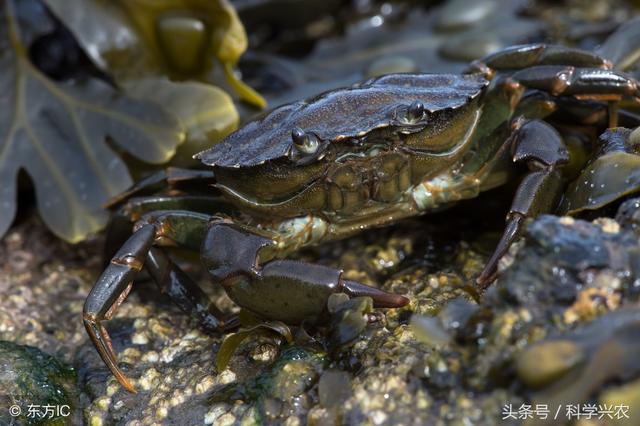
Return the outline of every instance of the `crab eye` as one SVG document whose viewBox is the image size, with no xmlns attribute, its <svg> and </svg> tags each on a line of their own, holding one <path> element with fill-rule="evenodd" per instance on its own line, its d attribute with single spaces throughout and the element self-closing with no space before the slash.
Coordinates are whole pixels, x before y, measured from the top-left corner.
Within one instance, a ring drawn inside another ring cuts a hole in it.
<svg viewBox="0 0 640 426">
<path fill-rule="evenodd" d="M 315 135 L 307 133 L 299 127 L 297 127 L 292 130 L 292 138 L 293 144 L 296 149 L 302 153 L 307 154 L 313 154 L 317 151 L 319 146 L 319 142 Z"/>
<path fill-rule="evenodd" d="M 408 121 L 413 122 L 420 120 L 424 116 L 425 110 L 424 104 L 421 101 L 417 100 L 412 102 L 410 106 L 408 107 L 407 112 L 407 117 Z"/>
</svg>

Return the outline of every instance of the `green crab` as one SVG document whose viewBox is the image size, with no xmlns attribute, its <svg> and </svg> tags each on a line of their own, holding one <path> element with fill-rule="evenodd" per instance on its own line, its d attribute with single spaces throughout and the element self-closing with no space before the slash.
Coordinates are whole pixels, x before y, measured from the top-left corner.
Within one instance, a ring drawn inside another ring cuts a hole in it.
<svg viewBox="0 0 640 426">
<path fill-rule="evenodd" d="M 527 170 L 515 194 L 503 236 L 476 282 L 483 289 L 495 278 L 497 262 L 518 235 L 526 218 L 556 209 L 566 184 L 561 169 L 572 159 L 561 135 L 545 118 L 560 112 L 579 124 L 614 126 L 618 118 L 617 102 L 623 100 L 640 101 L 639 83 L 628 75 L 612 70 L 610 62 L 590 52 L 553 45 L 536 44 L 511 47 L 471 64 L 467 74 L 391 74 L 280 107 L 242 127 L 219 144 L 195 156 L 210 170 L 172 170 L 141 182 L 113 203 L 127 202 L 120 211 L 128 233 L 133 220 L 134 232 L 118 250 L 96 283 L 84 304 L 84 325 L 105 364 L 127 390 L 134 388 L 119 367 L 104 322 L 111 318 L 128 293 L 138 272 L 143 268 L 182 309 L 197 318 L 205 330 L 221 332 L 235 328 L 238 320 L 225 318 L 206 298 L 205 293 L 169 259 L 162 246 L 178 246 L 200 251 L 202 263 L 212 280 L 221 284 L 234 302 L 262 317 L 294 323 L 323 316 L 329 294 L 343 292 L 350 296 L 371 296 L 376 307 L 401 307 L 410 300 L 342 277 L 342 270 L 284 259 L 288 254 L 305 246 L 342 238 L 451 205 L 509 181 L 518 167 Z M 167 180 L 172 184 L 202 188 L 198 195 L 130 197 L 150 190 Z"/>
</svg>

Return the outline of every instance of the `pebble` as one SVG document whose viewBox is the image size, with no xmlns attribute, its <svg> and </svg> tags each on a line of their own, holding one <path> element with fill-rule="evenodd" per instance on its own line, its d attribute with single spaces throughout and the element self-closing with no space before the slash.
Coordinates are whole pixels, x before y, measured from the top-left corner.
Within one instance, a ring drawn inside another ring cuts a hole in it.
<svg viewBox="0 0 640 426">
<path fill-rule="evenodd" d="M 555 341 L 545 342 L 527 348 L 517 359 L 516 366 L 518 376 L 524 383 L 533 388 L 540 388 L 554 381 L 565 374 L 579 363 L 584 360 L 584 354 L 579 345 L 574 342 L 567 340 L 557 340 Z"/>
</svg>

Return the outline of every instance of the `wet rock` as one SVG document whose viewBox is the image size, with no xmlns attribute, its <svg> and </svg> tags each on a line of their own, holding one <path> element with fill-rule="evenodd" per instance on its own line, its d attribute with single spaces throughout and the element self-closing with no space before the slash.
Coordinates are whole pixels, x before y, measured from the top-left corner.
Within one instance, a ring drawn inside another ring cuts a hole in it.
<svg viewBox="0 0 640 426">
<path fill-rule="evenodd" d="M 611 407 L 619 407 L 627 413 L 623 416 L 622 413 L 614 418 L 616 424 L 627 426 L 636 425 L 640 423 L 640 410 L 632 408 L 640 406 L 640 378 L 623 385 L 606 390 L 599 396 L 598 401 L 602 406 Z"/>
<path fill-rule="evenodd" d="M 319 402 L 324 408 L 331 409 L 343 404 L 351 395 L 351 381 L 348 373 L 337 370 L 327 370 L 321 375 L 318 385 L 318 396 Z"/>
<path fill-rule="evenodd" d="M 621 381 L 625 382 L 640 376 L 640 360 L 637 355 L 640 351 L 640 308 L 630 307 L 602 316 L 588 325 L 565 334 L 559 338 L 552 338 L 525 351 L 521 359 L 533 356 L 532 351 L 548 350 L 547 359 L 557 360 L 564 355 L 571 357 L 578 361 L 577 356 L 584 358 L 580 366 L 568 372 L 569 368 L 558 368 L 562 374 L 555 380 L 551 377 L 546 387 L 542 390 L 533 394 L 532 398 L 535 404 L 546 404 L 553 407 L 587 403 L 594 397 L 601 393 L 606 384 Z M 568 341 L 574 345 L 569 353 L 560 353 L 568 348 L 559 343 Z M 610 392 L 606 398 L 613 398 Z M 537 423 L 539 419 L 535 419 L 532 424 Z M 573 368 L 579 363 L 575 362 Z"/>
<path fill-rule="evenodd" d="M 387 74 L 396 73 L 409 73 L 418 71 L 417 67 L 414 61 L 408 57 L 398 56 L 393 56 L 391 57 L 384 57 L 375 61 L 369 66 L 365 72 L 365 77 L 375 77 Z"/>
<path fill-rule="evenodd" d="M 558 340 L 537 344 L 527 349 L 523 354 L 518 357 L 516 367 L 518 376 L 524 383 L 532 388 L 539 388 L 548 384 L 556 380 L 584 360 L 585 356 L 582 348 L 577 344 L 569 340 Z"/>
<path fill-rule="evenodd" d="M 485 19 L 496 10 L 498 6 L 498 2 L 494 0 L 475 1 L 463 0 L 454 0 L 447 3 L 442 9 L 436 24 L 437 29 L 443 31 L 449 31 L 469 26 Z"/>
<path fill-rule="evenodd" d="M 518 12 L 529 2 L 520 0 L 486 0 L 480 1 L 458 0 L 442 5 L 424 9 L 415 7 L 395 19 L 390 19 L 382 13 L 352 23 L 339 35 L 319 40 L 312 51 L 297 65 L 299 78 L 294 78 L 291 71 L 279 78 L 285 81 L 297 80 L 301 83 L 287 90 L 274 90 L 266 95 L 270 103 L 277 105 L 301 99 L 333 88 L 348 86 L 383 71 L 404 72 L 411 70 L 422 72 L 460 72 L 469 61 L 506 46 L 522 43 L 543 34 L 547 25 L 544 21 L 530 16 L 523 16 Z M 382 8 L 398 8 L 396 2 L 383 2 Z M 256 73 L 264 72 L 257 68 Z"/>
<path fill-rule="evenodd" d="M 121 306 L 123 318 L 111 321 L 107 324 L 120 365 L 124 372 L 131 380 L 138 393 L 132 394 L 123 389 L 106 368 L 89 341 L 77 353 L 75 364 L 89 403 L 85 409 L 85 421 L 91 424 L 126 424 L 133 421 L 142 424 L 162 423 L 191 424 L 202 424 L 205 418 L 210 418 L 213 407 L 208 400 L 214 387 L 236 382 L 238 378 L 234 371 L 216 372 L 216 350 L 222 342 L 220 338 L 213 339 L 194 328 L 187 317 L 170 305 L 163 306 L 162 310 L 153 304 L 126 303 Z M 249 366 L 254 364 L 247 353 L 240 360 L 246 360 Z M 134 336 L 145 336 L 141 340 Z"/>
<path fill-rule="evenodd" d="M 62 242 L 49 233 L 39 220 L 32 217 L 12 229 L 0 242 L 0 339 L 37 347 L 50 354 L 55 354 L 67 363 L 71 361 L 77 347 L 87 338 L 81 319 L 82 305 L 101 262 L 101 240 L 94 239 L 75 246 Z"/>
<path fill-rule="evenodd" d="M 442 346 L 450 343 L 452 337 L 444 327 L 440 319 L 435 317 L 420 316 L 416 315 L 411 318 L 411 328 L 418 340 L 430 346 Z"/>
<path fill-rule="evenodd" d="M 580 292 L 598 289 L 617 292 L 623 295 L 632 289 L 636 258 L 639 248 L 637 236 L 629 232 L 611 232 L 611 227 L 606 221 L 593 223 L 569 218 L 560 218 L 553 216 L 542 216 L 528 227 L 526 242 L 515 258 L 513 264 L 500 278 L 498 284 L 488 292 L 487 297 L 492 304 L 499 305 L 506 303 L 515 306 L 530 307 L 534 310 L 542 310 L 549 314 L 562 312 L 581 297 L 590 298 L 587 296 L 579 296 Z"/>
<path fill-rule="evenodd" d="M 617 213 L 616 217 L 616 221 L 622 226 L 633 231 L 633 232 L 640 233 L 640 198 L 632 198 L 622 203 Z"/>
<path fill-rule="evenodd" d="M 227 404 L 235 401 L 241 403 L 229 411 L 237 418 L 245 417 L 248 410 L 259 421 L 272 421 L 292 416 L 301 420 L 314 402 L 309 395 L 309 391 L 317 384 L 324 367 L 325 361 L 324 354 L 299 347 L 292 346 L 284 349 L 276 361 L 252 376 L 242 381 L 214 388 L 210 394 L 209 401 L 212 405 Z"/>
<path fill-rule="evenodd" d="M 607 340 L 591 340 L 572 334 L 615 314 L 638 302 L 638 238 L 632 229 L 611 219 L 591 221 L 545 216 L 533 222 L 522 240 L 503 263 L 499 280 L 482 296 L 472 284 L 504 223 L 496 212 L 509 207 L 509 192 L 502 207 L 491 204 L 503 193 L 494 192 L 448 211 L 300 253 L 296 257 L 345 269 L 344 275 L 408 296 L 412 302 L 402 309 L 374 310 L 377 320 L 360 328 L 339 353 L 326 354 L 327 328 L 309 324 L 304 346 L 279 346 L 258 336 L 246 340 L 234 355 L 227 369 L 218 372 L 214 363 L 223 336 L 208 336 L 198 331 L 191 320 L 144 282 L 139 282 L 108 326 L 121 366 L 137 388 L 137 395 L 124 391 L 112 377 L 83 333 L 79 315 L 84 297 L 101 266 L 86 261 L 88 255 L 99 257 L 99 247 L 90 255 L 83 246 L 38 247 L 20 230 L 4 256 L 17 249 L 10 271 L 1 276 L 26 285 L 4 287 L 7 295 L 24 294 L 23 299 L 12 297 L 6 305 L 17 315 L 33 315 L 38 321 L 19 323 L 9 316 L 2 318 L 15 335 L 70 354 L 79 375 L 84 422 L 91 424 L 253 424 L 257 423 L 300 424 L 502 424 L 501 413 L 506 402 L 515 406 L 540 400 L 551 389 L 571 389 L 571 382 L 589 387 L 588 401 L 623 400 L 614 391 L 629 395 L 625 387 L 634 383 L 634 361 L 601 348 L 626 348 L 633 355 L 635 332 L 602 325 L 585 333 L 611 337 Z M 418 338 L 410 323 L 412 316 L 435 319 L 449 337 L 446 345 L 431 345 Z M 326 373 L 340 371 L 350 391 L 338 397 L 326 389 L 336 382 Z M 224 310 L 230 311 L 231 303 L 217 293 L 220 289 L 203 280 L 203 287 Z M 573 375 L 591 365 L 591 371 L 606 371 L 605 382 L 593 373 L 588 383 Z M 532 367 L 537 359 L 534 348 L 537 341 L 553 362 Z M 76 282 L 71 294 L 64 293 L 66 287 L 46 277 L 57 273 L 68 282 Z M 45 259 L 52 256 L 77 265 L 60 271 L 60 265 Z M 45 330 L 68 330 L 60 341 Z M 44 299 L 48 287 L 59 304 Z M 569 340 L 578 350 L 557 344 Z M 478 211 L 478 219 L 469 218 L 468 211 Z M 630 374 L 622 374 L 616 365 L 625 367 Z M 356 311 L 362 320 L 367 310 Z M 60 311 L 46 311 L 55 305 Z"/>
<path fill-rule="evenodd" d="M 0 340 L 0 424 L 40 424 L 61 425 L 80 422 L 80 411 L 77 401 L 76 376 L 72 368 L 60 361 L 36 348 Z"/>
<path fill-rule="evenodd" d="M 330 295 L 328 303 L 328 309 L 330 317 L 329 322 L 329 327 L 328 344 L 332 351 L 337 351 L 354 341 L 366 328 L 369 323 L 370 315 L 373 310 L 373 300 L 369 297 L 358 297 L 351 299 L 344 293 Z"/>
</svg>

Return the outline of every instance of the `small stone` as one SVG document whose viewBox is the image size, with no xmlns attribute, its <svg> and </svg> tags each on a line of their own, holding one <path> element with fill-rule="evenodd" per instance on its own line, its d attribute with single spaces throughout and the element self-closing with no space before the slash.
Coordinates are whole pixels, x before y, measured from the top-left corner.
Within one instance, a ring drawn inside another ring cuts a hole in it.
<svg viewBox="0 0 640 426">
<path fill-rule="evenodd" d="M 152 368 L 146 371 L 144 375 L 141 376 L 138 380 L 138 384 L 142 389 L 147 390 L 151 389 L 157 385 L 160 374 L 156 369 Z"/>
<path fill-rule="evenodd" d="M 640 127 L 636 127 L 630 134 L 628 138 L 628 142 L 632 145 L 640 145 Z"/>
<path fill-rule="evenodd" d="M 160 406 L 156 411 L 156 416 L 161 419 L 166 418 L 168 414 L 168 410 L 167 407 L 163 406 Z"/>
<path fill-rule="evenodd" d="M 121 352 L 120 357 L 121 361 L 130 362 L 134 363 L 133 362 L 137 361 L 140 357 L 142 353 L 136 348 L 130 347 L 128 348 L 127 348 Z"/>
<path fill-rule="evenodd" d="M 558 219 L 558 221 L 561 225 L 568 226 L 573 226 L 575 222 L 575 220 L 573 217 L 569 216 L 563 216 Z"/>
<path fill-rule="evenodd" d="M 373 424 L 379 425 L 383 424 L 387 420 L 388 416 L 384 411 L 380 410 L 376 410 L 371 413 L 370 412 L 370 417 Z"/>
<path fill-rule="evenodd" d="M 94 401 L 94 405 L 95 405 L 101 410 L 106 411 L 108 408 L 111 402 L 111 398 L 106 396 L 97 399 Z"/>
<path fill-rule="evenodd" d="M 390 56 L 381 58 L 375 61 L 370 65 L 365 73 L 367 77 L 375 77 L 392 73 L 402 73 L 417 72 L 418 70 L 416 63 L 411 58 L 402 56 Z M 387 264 L 381 266 L 385 267 Z"/>
<path fill-rule="evenodd" d="M 318 386 L 318 397 L 321 405 L 324 407 L 329 409 L 342 404 L 351 396 L 351 380 L 349 374 L 343 371 L 335 370 L 329 370 L 324 372 L 320 378 Z"/>
<path fill-rule="evenodd" d="M 604 406 L 620 407 L 619 415 L 615 417 L 616 421 L 615 425 L 628 426 L 640 425 L 640 379 L 637 379 L 624 385 L 605 391 L 599 398 L 600 404 Z M 624 410 L 624 415 L 622 410 Z"/>
<path fill-rule="evenodd" d="M 229 411 L 230 407 L 225 403 L 214 406 L 205 415 L 204 419 L 204 423 L 207 425 L 213 424 L 223 415 Z"/>
<path fill-rule="evenodd" d="M 578 293 L 575 303 L 564 312 L 564 320 L 568 325 L 579 321 L 589 321 L 602 314 L 616 309 L 620 305 L 621 297 L 619 293 L 607 288 L 588 288 Z"/>
<path fill-rule="evenodd" d="M 217 426 L 231 426 L 235 424 L 236 420 L 236 419 L 233 414 L 229 413 L 226 413 L 219 417 L 216 423 Z"/>
<path fill-rule="evenodd" d="M 533 388 L 540 388 L 554 381 L 565 374 L 584 359 L 584 354 L 580 346 L 573 342 L 568 340 L 556 340 L 541 343 L 530 347 L 523 352 L 518 358 L 516 362 L 516 368 L 518 376 L 524 383 Z"/>
<path fill-rule="evenodd" d="M 110 382 L 107 386 L 106 393 L 107 396 L 112 396 L 123 387 L 115 380 Z"/>
<path fill-rule="evenodd" d="M 138 332 L 134 334 L 133 334 L 131 339 L 133 344 L 142 345 L 148 344 L 149 340 L 147 336 L 146 333 L 142 332 Z"/>
<path fill-rule="evenodd" d="M 284 426 L 300 426 L 301 424 L 301 422 L 299 418 L 294 416 L 289 416 L 284 422 Z"/>
<path fill-rule="evenodd" d="M 610 218 L 599 218 L 594 221 L 594 222 L 601 226 L 601 227 L 604 232 L 612 234 L 616 234 L 620 232 L 620 224 L 616 221 Z"/>
<path fill-rule="evenodd" d="M 236 374 L 232 371 L 228 369 L 218 374 L 217 378 L 217 382 L 220 384 L 228 384 L 236 381 Z"/>
<path fill-rule="evenodd" d="M 151 363 L 151 364 L 155 363 L 159 361 L 159 354 L 155 351 L 151 351 L 144 353 L 141 359 L 142 362 Z"/>
<path fill-rule="evenodd" d="M 498 50 L 504 47 L 501 41 L 493 34 L 486 32 L 481 33 L 473 32 L 469 32 L 450 37 L 440 48 L 439 53 L 444 57 L 460 61 L 469 61 L 475 58 L 485 56 Z"/>
<path fill-rule="evenodd" d="M 442 10 L 439 18 L 436 24 L 436 28 L 441 31 L 450 31 L 473 25 L 486 18 L 492 14 L 498 6 L 498 3 L 494 0 L 475 1 L 469 0 L 454 0 L 446 3 Z"/>
<path fill-rule="evenodd" d="M 417 315 L 413 315 L 411 319 L 411 328 L 418 340 L 431 346 L 440 346 L 448 344 L 451 340 L 451 336 L 444 327 L 443 327 L 439 318 Z"/>
<path fill-rule="evenodd" d="M 207 391 L 216 384 L 216 378 L 212 376 L 206 376 L 198 383 L 196 384 L 195 389 L 196 394 L 201 394 Z"/>
<path fill-rule="evenodd" d="M 278 349 L 276 345 L 270 344 L 261 344 L 256 346 L 253 350 L 251 354 L 251 358 L 255 360 L 260 362 L 269 363 L 274 361 L 278 354 Z"/>
</svg>

